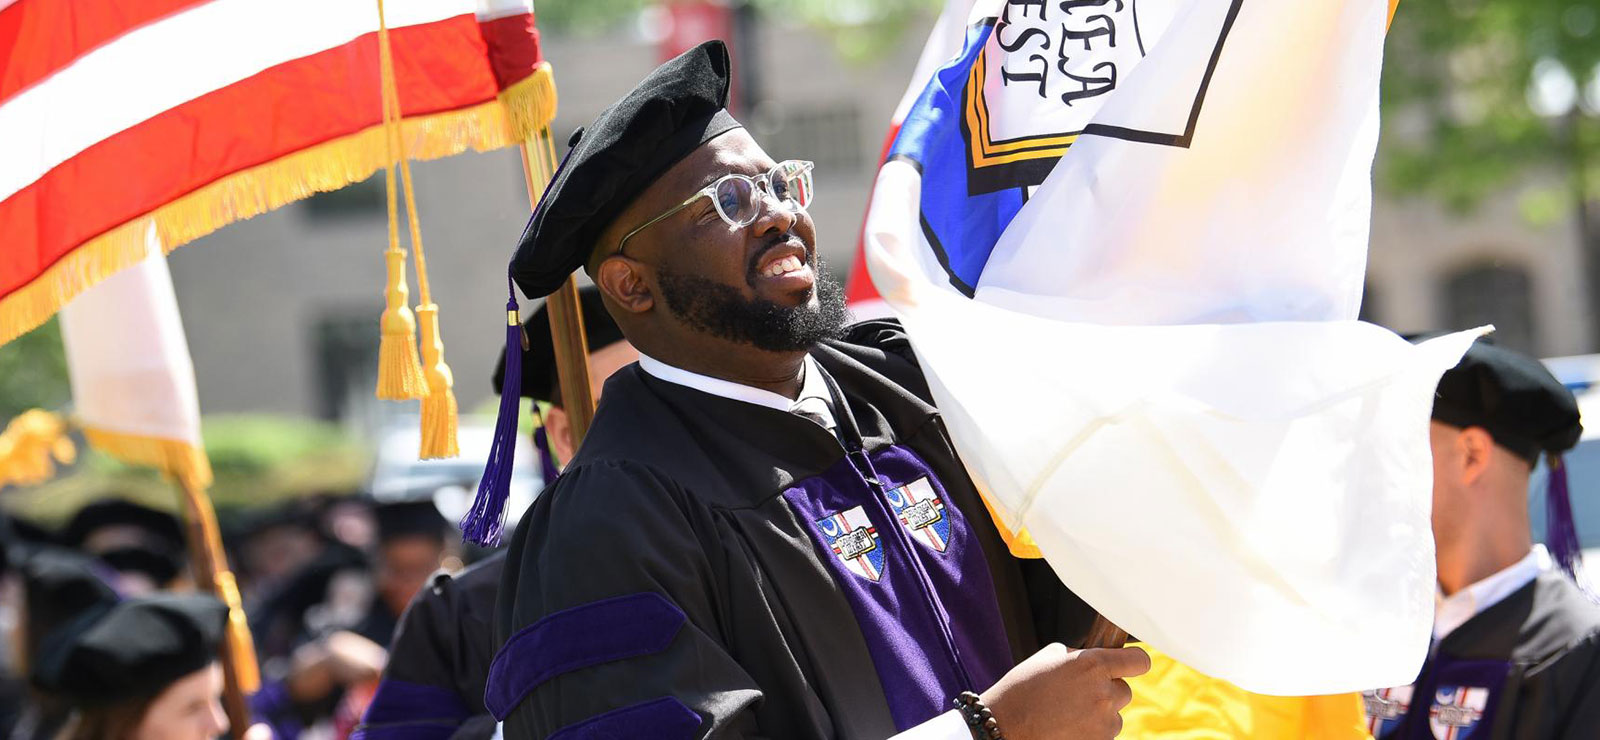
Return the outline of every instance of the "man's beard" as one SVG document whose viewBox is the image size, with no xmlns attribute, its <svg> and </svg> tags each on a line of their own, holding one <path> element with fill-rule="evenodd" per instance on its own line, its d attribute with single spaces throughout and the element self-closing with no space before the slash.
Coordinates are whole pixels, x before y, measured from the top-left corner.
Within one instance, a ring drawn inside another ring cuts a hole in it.
<svg viewBox="0 0 1600 740">
<path fill-rule="evenodd" d="M 841 338 L 850 319 L 842 287 L 827 274 L 819 256 L 813 263 L 817 304 L 786 307 L 762 298 L 746 299 L 734 287 L 699 276 L 658 269 L 658 276 L 664 302 L 668 310 L 695 329 L 723 339 L 752 345 L 761 350 L 779 352 L 808 350 L 822 340 Z M 748 280 L 754 284 L 753 274 Z"/>
</svg>

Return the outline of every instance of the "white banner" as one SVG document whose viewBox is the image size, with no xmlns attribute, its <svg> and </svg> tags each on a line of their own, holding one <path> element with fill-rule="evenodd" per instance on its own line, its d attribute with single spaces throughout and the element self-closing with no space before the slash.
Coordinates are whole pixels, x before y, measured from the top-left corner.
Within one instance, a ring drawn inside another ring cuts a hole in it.
<svg viewBox="0 0 1600 740">
<path fill-rule="evenodd" d="M 1355 321 L 1363 283 L 1382 48 L 1389 8 L 1386 0 L 1010 0 L 988 0 L 975 8 L 963 51 L 938 72 L 908 114 L 875 189 L 865 235 L 874 283 L 905 322 L 963 458 L 1010 530 L 1025 529 L 1064 581 L 1111 621 L 1196 669 L 1259 693 L 1289 695 L 1337 693 L 1410 682 L 1427 652 L 1435 587 L 1428 422 L 1437 377 L 1456 363 L 1476 334 L 1459 334 L 1415 347 L 1387 330 Z"/>
</svg>

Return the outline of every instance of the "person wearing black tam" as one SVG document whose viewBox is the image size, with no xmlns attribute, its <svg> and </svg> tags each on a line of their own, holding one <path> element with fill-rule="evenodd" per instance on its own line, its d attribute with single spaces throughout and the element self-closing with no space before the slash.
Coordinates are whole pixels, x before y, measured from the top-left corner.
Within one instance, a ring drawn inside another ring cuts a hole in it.
<svg viewBox="0 0 1600 740">
<path fill-rule="evenodd" d="M 1480 339 L 1439 382 L 1431 430 L 1434 473 L 1433 516 L 1439 591 L 1431 652 L 1413 685 L 1367 692 L 1366 701 L 1371 730 L 1379 740 L 1445 737 L 1486 740 L 1600 737 L 1600 608 L 1577 582 L 1578 548 L 1560 455 L 1578 443 L 1582 429 L 1575 397 L 1535 359 Z M 1548 461 L 1549 548 L 1532 543 L 1528 501 L 1531 473 L 1543 455 Z"/>
<path fill-rule="evenodd" d="M 226 607 L 212 596 L 193 594 L 159 594 L 106 604 L 90 610 L 45 637 L 29 678 L 37 687 L 70 700 L 76 712 L 60 736 L 63 740 L 210 740 L 228 730 L 228 720 L 220 703 L 224 679 L 217 654 L 226 621 Z"/>
<path fill-rule="evenodd" d="M 107 609 L 121 598 L 111 584 L 118 576 L 102 563 L 75 551 L 44 545 L 30 551 L 19 566 L 22 593 L 21 616 L 11 643 L 17 648 L 16 665 L 24 677 L 39 659 L 46 636 L 68 625 L 82 614 Z M 27 706 L 9 736 L 13 740 L 50 740 L 56 737 L 70 715 L 73 705 L 69 699 L 30 682 Z"/>
<path fill-rule="evenodd" d="M 368 740 L 425 734 L 462 740 L 490 739 L 497 723 L 484 707 L 484 690 L 495 646 L 492 632 L 493 610 L 505 561 L 503 549 L 456 574 L 437 572 L 406 609 L 389 650 L 389 659 L 375 695 L 352 739 Z M 521 394 L 548 406 L 533 434 L 545 466 L 544 480 L 551 481 L 558 475 L 556 460 L 569 460 L 576 448 L 562 403 L 549 320 L 543 305 L 523 325 L 530 344 L 522 353 Z M 593 396 L 600 399 L 604 380 L 618 369 L 637 360 L 638 355 L 605 310 L 597 289 L 591 285 L 579 289 Z M 503 357 L 491 379 L 497 393 L 504 385 Z"/>
<path fill-rule="evenodd" d="M 893 321 L 847 325 L 841 290 L 816 258 L 811 162 L 772 159 L 725 110 L 730 71 L 725 45 L 713 40 L 662 65 L 578 136 L 524 232 L 509 275 L 530 299 L 550 293 L 581 266 L 598 286 L 605 308 L 642 356 L 608 380 L 590 431 L 568 466 L 521 520 L 508 551 L 494 628 L 500 647 L 490 667 L 484 702 L 511 739 L 549 736 L 691 738 L 883 738 L 916 728 L 922 737 L 1101 738 L 1114 736 L 1130 692 L 1121 678 L 1148 671 L 1149 658 L 1137 648 L 1075 652 L 1047 641 L 1074 637 L 1059 580 L 1029 581 L 1026 563 L 1012 556 L 952 446 L 903 332 Z M 480 542 L 497 536 L 505 457 L 493 459 L 464 532 Z"/>
<path fill-rule="evenodd" d="M 118 588 L 131 596 L 178 587 L 186 580 L 186 545 L 180 520 L 172 514 L 125 500 L 113 498 L 92 503 L 77 511 L 60 537 L 64 543 L 103 561 L 120 575 Z"/>
</svg>

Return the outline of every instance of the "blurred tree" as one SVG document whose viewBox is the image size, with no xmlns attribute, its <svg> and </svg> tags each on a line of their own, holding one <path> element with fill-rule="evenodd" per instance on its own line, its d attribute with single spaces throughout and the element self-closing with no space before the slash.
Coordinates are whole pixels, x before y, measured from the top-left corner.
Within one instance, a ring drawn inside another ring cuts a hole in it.
<svg viewBox="0 0 1600 740">
<path fill-rule="evenodd" d="M 325 494 L 343 494 L 358 491 L 365 483 L 372 464 L 370 452 L 338 426 L 319 421 L 267 415 L 207 415 L 202 422 L 204 442 L 216 476 L 210 494 L 220 514 L 271 506 L 290 499 Z M 6 488 L 0 502 L 6 510 L 31 521 L 55 527 L 89 502 L 114 495 L 175 512 L 178 505 L 176 488 L 153 469 L 127 465 L 80 443 L 80 457 L 78 463 L 57 478 L 37 485 Z"/>
<path fill-rule="evenodd" d="M 1379 182 L 1394 192 L 1431 194 L 1457 210 L 1469 210 L 1486 198 L 1500 196 L 1517 186 L 1529 185 L 1520 196 L 1523 213 L 1537 224 L 1574 217 L 1580 234 L 1592 316 L 1600 318 L 1600 142 L 1596 119 L 1600 111 L 1600 0 L 1402 0 L 1389 33 L 1383 83 L 1385 125 Z M 1595 322 L 1594 346 L 1600 346 L 1600 320 Z"/>
<path fill-rule="evenodd" d="M 1386 114 L 1382 182 L 1403 192 L 1431 192 L 1457 208 L 1468 208 L 1519 179 L 1531 169 L 1542 168 L 1572 175 L 1573 187 L 1584 184 L 1576 164 L 1587 163 L 1592 184 L 1597 157 L 1593 115 L 1600 106 L 1595 66 L 1600 65 L 1600 0 L 1402 0 L 1390 31 L 1382 86 Z"/>
<path fill-rule="evenodd" d="M 940 0 L 728 0 L 729 5 L 750 4 L 767 20 L 776 23 L 798 23 L 817 30 L 833 40 L 836 52 L 846 59 L 858 61 L 868 59 L 892 47 L 902 33 L 927 27 L 940 7 Z M 658 0 L 541 0 L 537 5 L 538 24 L 542 30 L 557 33 L 589 33 L 635 20 L 645 8 L 660 4 Z"/>
<path fill-rule="evenodd" d="M 29 408 L 58 409 L 70 400 L 70 389 L 64 352 L 58 321 L 54 317 L 40 327 L 0 347 L 0 425 Z"/>
</svg>

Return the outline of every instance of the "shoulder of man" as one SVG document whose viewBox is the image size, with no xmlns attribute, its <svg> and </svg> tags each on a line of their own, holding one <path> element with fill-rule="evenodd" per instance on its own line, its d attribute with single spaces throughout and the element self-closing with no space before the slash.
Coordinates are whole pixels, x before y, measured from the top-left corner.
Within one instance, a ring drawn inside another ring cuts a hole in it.
<svg viewBox="0 0 1600 740">
<path fill-rule="evenodd" d="M 1564 575 L 1558 572 L 1542 573 L 1533 583 L 1534 597 L 1532 606 L 1520 627 L 1516 652 L 1518 661 L 1530 665 L 1530 673 L 1536 673 L 1553 666 L 1571 656 L 1584 655 L 1590 658 L 1600 658 L 1600 607 Z"/>
<path fill-rule="evenodd" d="M 826 348 L 837 352 L 870 369 L 931 405 L 933 401 L 909 337 L 898 318 L 867 319 L 847 327 L 842 338 L 823 342 Z"/>
</svg>

